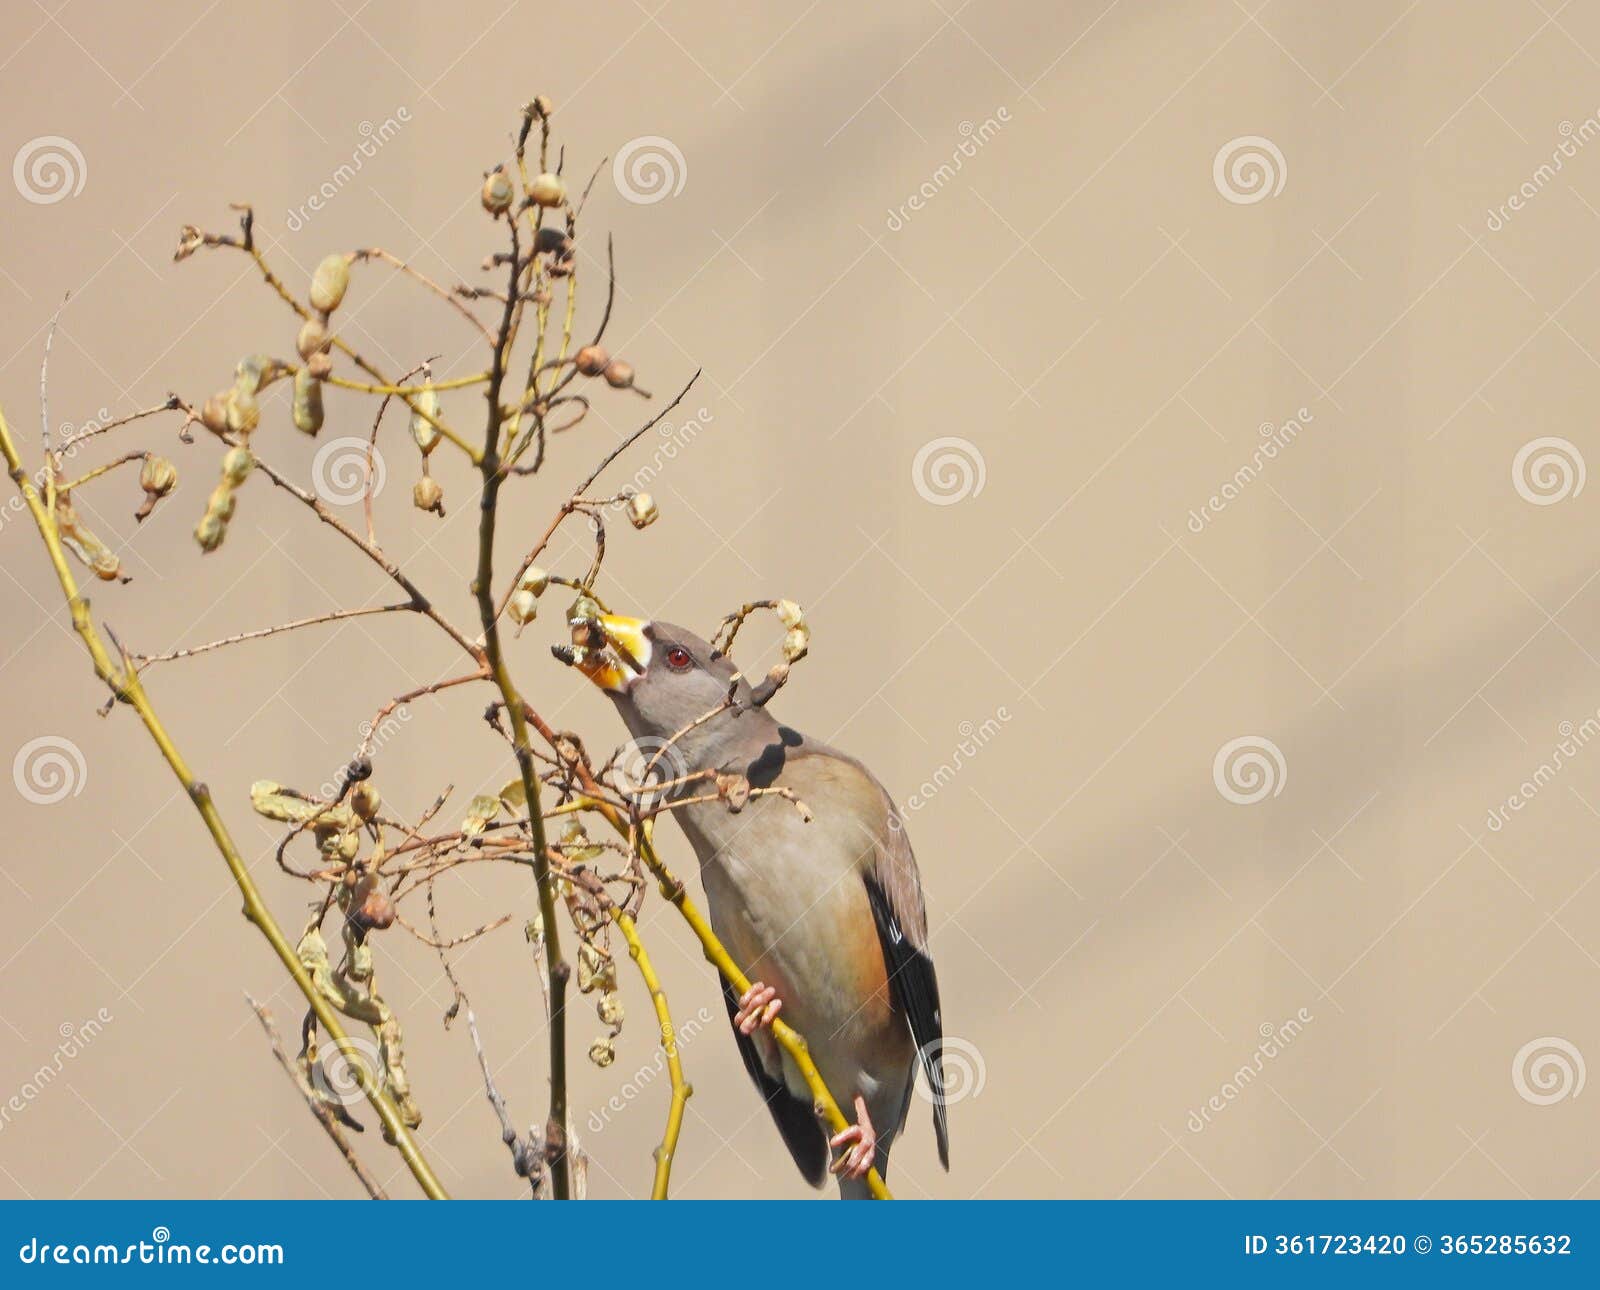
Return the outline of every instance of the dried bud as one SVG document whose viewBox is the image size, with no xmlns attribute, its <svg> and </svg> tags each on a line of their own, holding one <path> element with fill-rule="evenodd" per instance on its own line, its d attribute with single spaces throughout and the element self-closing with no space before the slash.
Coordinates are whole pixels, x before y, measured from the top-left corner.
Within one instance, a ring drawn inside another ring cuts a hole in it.
<svg viewBox="0 0 1600 1290">
<path fill-rule="evenodd" d="M 529 591 L 535 596 L 541 596 L 549 586 L 549 573 L 537 565 L 530 565 L 524 573 L 520 582 L 520 587 Z"/>
<path fill-rule="evenodd" d="M 535 240 L 535 253 L 562 253 L 567 249 L 570 240 L 566 231 L 558 225 L 551 224 L 540 227 Z"/>
<path fill-rule="evenodd" d="M 165 497 L 176 485 L 178 476 L 174 465 L 168 460 L 160 456 L 152 455 L 146 457 L 141 466 L 139 477 L 140 486 L 147 493 L 155 497 Z"/>
<path fill-rule="evenodd" d="M 311 285 L 309 298 L 312 306 L 325 314 L 337 309 L 344 298 L 349 282 L 349 259 L 343 254 L 330 254 L 321 261 L 314 273 Z"/>
<path fill-rule="evenodd" d="M 482 204 L 485 210 L 492 215 L 497 216 L 504 213 L 511 207 L 514 196 L 513 187 L 509 176 L 503 164 L 490 172 L 485 178 L 480 195 Z"/>
<path fill-rule="evenodd" d="M 614 991 L 608 991 L 603 994 L 598 1002 L 597 1011 L 599 1018 L 604 1024 L 614 1027 L 620 1027 L 623 1021 L 624 1009 L 620 995 Z"/>
<path fill-rule="evenodd" d="M 548 96 L 540 94 L 532 100 L 531 106 L 535 115 L 542 120 L 548 120 L 554 111 L 552 100 Z"/>
<path fill-rule="evenodd" d="M 208 499 L 208 513 L 217 516 L 225 523 L 231 519 L 236 509 L 236 502 L 231 485 L 225 478 L 214 489 Z"/>
<path fill-rule="evenodd" d="M 352 897 L 350 921 L 364 930 L 384 930 L 392 925 L 396 917 L 396 911 L 392 902 L 387 894 L 376 881 L 363 880 Z"/>
<path fill-rule="evenodd" d="M 321 384 L 307 367 L 296 371 L 292 403 L 292 418 L 296 428 L 309 435 L 316 435 L 322 427 L 324 418 Z"/>
<path fill-rule="evenodd" d="M 423 511 L 443 514 L 442 498 L 443 492 L 441 485 L 430 476 L 425 475 L 417 481 L 413 489 L 413 501 L 416 508 Z"/>
<path fill-rule="evenodd" d="M 595 1040 L 588 1052 L 589 1059 L 598 1067 L 602 1068 L 609 1067 L 615 1060 L 614 1046 L 610 1038 Z"/>
<path fill-rule="evenodd" d="M 285 373 L 283 366 L 269 355 L 257 354 L 243 357 L 236 366 L 235 390 L 254 395 Z"/>
<path fill-rule="evenodd" d="M 432 452 L 440 440 L 440 432 L 428 418 L 440 419 L 440 402 L 436 391 L 427 382 L 431 380 L 431 370 L 424 367 L 425 388 L 415 397 L 415 403 L 410 422 L 411 435 L 425 458 Z"/>
<path fill-rule="evenodd" d="M 808 650 L 810 631 L 803 623 L 792 628 L 785 634 L 782 644 L 782 652 L 786 661 L 793 663 L 804 657 Z"/>
<path fill-rule="evenodd" d="M 574 365 L 579 372 L 586 376 L 596 376 L 605 371 L 610 361 L 609 353 L 601 346 L 596 344 L 587 346 L 579 350 L 574 357 Z"/>
<path fill-rule="evenodd" d="M 304 323 L 297 334 L 296 348 L 302 359 L 310 359 L 312 355 L 326 350 L 330 340 L 330 334 L 327 327 L 320 319 L 312 318 Z"/>
<path fill-rule="evenodd" d="M 604 378 L 611 387 L 620 389 L 631 388 L 634 382 L 634 370 L 630 364 L 620 359 L 613 359 L 606 367 L 604 371 Z"/>
<path fill-rule="evenodd" d="M 315 379 L 319 381 L 325 380 L 332 374 L 333 366 L 331 354 L 325 351 L 313 354 L 306 362 L 306 371 Z"/>
<path fill-rule="evenodd" d="M 529 188 L 529 197 L 537 204 L 544 207 L 559 207 L 566 199 L 565 185 L 559 176 L 545 171 L 535 178 Z"/>
<path fill-rule="evenodd" d="M 636 529 L 644 529 L 654 522 L 660 514 L 653 498 L 648 492 L 638 492 L 629 496 L 627 506 L 629 520 Z"/>
<path fill-rule="evenodd" d="M 349 799 L 351 807 L 357 818 L 363 822 L 369 822 L 376 817 L 381 803 L 379 792 L 368 780 L 360 783 L 352 791 Z"/>
<path fill-rule="evenodd" d="M 791 600 L 777 600 L 775 607 L 775 612 L 781 623 L 787 628 L 793 628 L 799 626 L 803 623 L 803 610 L 799 604 Z"/>
<path fill-rule="evenodd" d="M 746 776 L 736 773 L 721 773 L 716 776 L 716 785 L 718 796 L 726 802 L 731 813 L 739 813 L 749 801 L 751 786 Z"/>
<path fill-rule="evenodd" d="M 243 446 L 235 446 L 224 456 L 222 464 L 222 476 L 227 483 L 235 487 L 241 485 L 247 478 L 254 465 L 254 458 L 250 450 Z"/>
<path fill-rule="evenodd" d="M 174 261 L 181 261 L 190 257 L 204 242 L 203 235 L 199 229 L 192 225 L 183 225 L 180 231 L 180 240 L 173 257 Z"/>
<path fill-rule="evenodd" d="M 525 587 L 519 587 L 512 595 L 507 606 L 508 615 L 518 626 L 518 635 L 523 627 L 537 617 L 537 601 L 534 593 Z"/>
</svg>

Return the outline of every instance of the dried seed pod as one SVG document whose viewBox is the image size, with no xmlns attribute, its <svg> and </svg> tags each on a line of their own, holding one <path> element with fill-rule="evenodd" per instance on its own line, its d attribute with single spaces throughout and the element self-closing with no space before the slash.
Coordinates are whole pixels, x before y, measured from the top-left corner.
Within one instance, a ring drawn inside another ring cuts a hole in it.
<svg viewBox="0 0 1600 1290">
<path fill-rule="evenodd" d="M 517 625 L 517 633 L 519 636 L 522 628 L 537 617 L 537 602 L 535 594 L 524 586 L 519 586 L 508 601 L 507 610 L 508 615 Z"/>
<path fill-rule="evenodd" d="M 375 875 L 367 875 L 359 881 L 351 895 L 349 917 L 351 923 L 365 931 L 386 929 L 394 923 L 396 916 L 395 907 Z"/>
<path fill-rule="evenodd" d="M 726 802 L 731 813 L 737 813 L 742 810 L 749 800 L 751 786 L 747 778 L 741 774 L 729 772 L 718 774 L 715 780 L 718 795 Z"/>
<path fill-rule="evenodd" d="M 357 785 L 352 791 L 349 799 L 352 811 L 361 822 L 369 822 L 377 816 L 382 801 L 378 792 L 368 779 Z"/>
<path fill-rule="evenodd" d="M 349 260 L 344 254 L 330 254 L 321 261 L 314 273 L 310 289 L 309 298 L 313 307 L 325 314 L 337 309 L 344 298 L 349 282 Z"/>
<path fill-rule="evenodd" d="M 235 390 L 256 394 L 284 374 L 285 368 L 269 355 L 256 354 L 243 357 L 236 366 Z"/>
<path fill-rule="evenodd" d="M 314 377 L 307 366 L 296 372 L 294 380 L 292 407 L 292 419 L 296 428 L 309 435 L 317 435 L 324 422 L 324 413 L 321 382 Z"/>
<path fill-rule="evenodd" d="M 544 207 L 559 207 L 566 199 L 566 188 L 560 177 L 548 172 L 539 174 L 529 186 L 529 197 L 537 204 Z"/>
<path fill-rule="evenodd" d="M 570 245 L 569 234 L 557 224 L 540 226 L 535 241 L 535 253 L 564 253 Z"/>
<path fill-rule="evenodd" d="M 155 455 L 149 455 L 142 462 L 139 477 L 140 486 L 147 493 L 157 497 L 164 497 L 176 486 L 178 475 L 175 467 L 168 459 Z"/>
<path fill-rule="evenodd" d="M 296 347 L 301 358 L 309 360 L 312 355 L 326 350 L 330 342 L 330 334 L 327 327 L 320 319 L 312 318 L 305 321 L 297 334 Z"/>
<path fill-rule="evenodd" d="M 609 353 L 601 345 L 596 344 L 582 347 L 574 357 L 574 365 L 579 372 L 586 376 L 596 376 L 605 371 L 610 361 Z"/>
<path fill-rule="evenodd" d="M 425 458 L 433 451 L 442 437 L 439 431 L 429 418 L 437 421 L 440 416 L 440 399 L 431 384 L 431 369 L 425 366 L 423 370 L 424 388 L 416 397 L 410 421 L 410 433 Z"/>
<path fill-rule="evenodd" d="M 214 433 L 221 434 L 228 431 L 227 401 L 232 391 L 223 391 L 207 398 L 202 406 L 200 417 L 203 424 Z"/>
<path fill-rule="evenodd" d="M 231 448 L 223 458 L 222 467 L 222 477 L 232 487 L 240 486 L 247 478 L 254 465 L 254 457 L 249 449 L 241 445 Z"/>
<path fill-rule="evenodd" d="M 598 1002 L 597 1011 L 599 1018 L 604 1024 L 614 1027 L 620 1027 L 624 1017 L 624 1009 L 620 995 L 614 991 L 608 991 L 603 994 Z"/>
<path fill-rule="evenodd" d="M 444 492 L 438 482 L 430 476 L 425 475 L 417 481 L 413 489 L 413 502 L 417 509 L 443 515 L 442 497 Z"/>
<path fill-rule="evenodd" d="M 636 529 L 644 529 L 654 522 L 660 514 L 653 498 L 648 492 L 637 492 L 629 496 L 627 506 L 629 520 Z"/>
<path fill-rule="evenodd" d="M 120 573 L 120 562 L 117 556 L 97 537 L 82 524 L 68 496 L 61 493 L 56 500 L 56 522 L 61 542 L 99 578 L 108 581 L 116 579 Z"/>
<path fill-rule="evenodd" d="M 333 368 L 333 361 L 330 353 L 325 351 L 314 354 L 307 360 L 306 369 L 312 377 L 319 381 L 325 380 L 331 375 Z"/>
<path fill-rule="evenodd" d="M 588 1052 L 589 1059 L 598 1067 L 603 1068 L 609 1067 L 615 1061 L 615 1052 L 613 1042 L 608 1037 L 594 1041 Z"/>
<path fill-rule="evenodd" d="M 604 371 L 604 378 L 611 387 L 620 389 L 631 388 L 634 382 L 634 370 L 630 364 L 620 359 L 613 359 L 606 367 Z"/>
<path fill-rule="evenodd" d="M 513 187 L 509 175 L 503 165 L 491 171 L 485 178 L 480 195 L 483 207 L 490 214 L 496 216 L 502 214 L 511 207 L 514 197 Z"/>
<path fill-rule="evenodd" d="M 226 429 L 237 434 L 247 435 L 256 428 L 260 420 L 260 408 L 253 391 L 236 387 L 228 392 L 225 404 Z"/>
<path fill-rule="evenodd" d="M 803 620 L 803 611 L 800 605 L 792 600 L 779 599 L 774 606 L 775 612 L 781 623 L 787 628 L 793 628 L 802 624 Z"/>
<path fill-rule="evenodd" d="M 520 581 L 520 587 L 529 591 L 536 597 L 542 595 L 549 586 L 550 579 L 547 571 L 536 565 L 530 565 L 524 573 Z"/>
<path fill-rule="evenodd" d="M 532 101 L 531 106 L 535 115 L 542 120 L 548 120 L 553 112 L 553 101 L 547 96 L 542 94 L 536 96 Z"/>
<path fill-rule="evenodd" d="M 208 500 L 208 513 L 214 514 L 225 523 L 231 519 L 236 508 L 236 500 L 230 484 L 224 479 L 214 489 Z"/>
<path fill-rule="evenodd" d="M 221 545 L 226 532 L 226 522 L 208 510 L 197 526 L 195 532 L 195 537 L 203 552 L 212 552 Z"/>
<path fill-rule="evenodd" d="M 782 652 L 786 661 L 793 663 L 804 657 L 809 647 L 809 630 L 803 623 L 792 628 L 785 634 L 782 644 Z"/>
</svg>

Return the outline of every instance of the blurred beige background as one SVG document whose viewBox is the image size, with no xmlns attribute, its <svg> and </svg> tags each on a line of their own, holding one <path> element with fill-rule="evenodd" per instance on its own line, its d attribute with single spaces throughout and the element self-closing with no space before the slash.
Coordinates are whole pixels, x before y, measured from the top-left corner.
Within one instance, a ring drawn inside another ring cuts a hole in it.
<svg viewBox="0 0 1600 1290">
<path fill-rule="evenodd" d="M 228 201 L 253 200 L 267 253 L 297 288 L 326 251 L 380 243 L 445 281 L 472 280 L 494 242 L 476 194 L 531 94 L 550 94 L 574 175 L 650 136 L 673 172 L 659 201 L 628 200 L 605 165 L 584 221 L 590 253 L 614 230 L 622 281 L 611 338 L 661 398 L 706 368 L 667 436 L 637 448 L 616 481 L 658 460 L 659 526 L 616 533 L 607 567 L 617 602 L 706 628 L 744 598 L 781 593 L 807 604 L 816 645 L 780 702 L 783 717 L 864 757 L 909 811 L 962 1078 L 949 1176 L 939 1172 L 921 1100 L 890 1177 L 900 1196 L 1596 1196 L 1600 1097 L 1575 1095 L 1600 1049 L 1600 885 L 1594 882 L 1600 791 L 1597 530 L 1600 486 L 1582 487 L 1600 371 L 1600 12 L 1574 3 L 967 3 L 744 5 L 652 0 L 569 14 L 517 3 L 129 6 L 47 0 L 12 14 L 0 195 L 0 398 L 32 450 L 44 327 L 64 292 L 73 292 L 54 350 L 50 420 L 61 427 L 218 387 L 242 352 L 290 347 L 293 320 L 235 254 L 169 261 L 181 222 L 228 228 Z M 107 719 L 29 524 L 0 510 L 0 758 L 11 764 L 0 885 L 0 1104 L 0 1195 L 347 1196 L 358 1191 L 270 1057 L 242 992 L 297 1010 L 189 807 L 127 712 Z M 447 641 L 391 615 L 240 646 L 149 674 L 153 695 L 240 838 L 281 920 L 296 924 L 306 892 L 278 874 L 245 792 L 258 776 L 314 786 L 336 772 L 382 699 L 456 664 Z M 137 580 L 94 590 L 95 608 L 133 647 L 153 652 L 335 607 L 393 599 L 381 575 L 281 494 L 252 482 L 226 547 L 202 561 L 190 537 L 216 457 L 158 421 L 122 434 L 171 452 L 185 478 L 175 498 L 136 531 L 132 478 L 114 477 L 82 498 Z M 804 1193 L 734 1054 L 709 968 L 654 900 L 644 920 L 680 1021 L 695 1091 L 674 1180 L 684 1197 Z M 458 1195 L 518 1195 L 464 1032 L 439 1027 L 450 994 L 431 952 L 393 932 L 382 945 L 382 982 L 406 1018 L 425 1145 Z M 576 1066 L 576 1119 L 597 1196 L 644 1194 L 666 1104 L 645 999 L 625 976 L 631 1020 L 611 1069 Z M 510 772 L 471 692 L 419 704 L 377 763 L 385 798 L 414 815 L 450 780 L 460 803 Z M 461 955 L 461 971 L 518 1122 L 544 1116 L 543 1050 L 531 963 L 513 925 Z M 471 481 L 445 461 L 446 521 L 410 510 L 414 461 L 396 417 L 378 533 L 438 601 L 466 619 Z M 402 279 L 360 270 L 341 321 L 393 370 L 435 353 L 443 374 L 469 371 L 468 331 Z M 611 397 L 507 509 L 507 545 L 527 545 L 559 499 L 648 406 Z M 605 748 L 622 736 L 605 703 L 547 657 L 560 624 L 541 620 L 516 646 L 515 667 L 539 707 Z M 524 874 L 477 871 L 439 889 L 447 930 L 534 905 Z M 260 445 L 309 480 L 316 446 L 295 435 L 275 391 Z M 39 788 L 40 738 L 81 751 L 63 789 Z M 334 401 L 323 438 L 366 433 L 370 412 Z M 370 1131 L 363 1150 L 401 1195 L 412 1185 Z M 577 1052 L 601 1027 L 576 1011 Z"/>
</svg>

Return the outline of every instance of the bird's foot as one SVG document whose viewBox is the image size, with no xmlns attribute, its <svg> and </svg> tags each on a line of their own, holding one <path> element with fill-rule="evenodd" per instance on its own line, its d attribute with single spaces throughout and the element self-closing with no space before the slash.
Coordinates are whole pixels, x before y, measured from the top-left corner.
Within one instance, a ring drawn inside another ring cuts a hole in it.
<svg viewBox="0 0 1600 1290">
<path fill-rule="evenodd" d="M 830 1165 L 830 1172 L 843 1178 L 859 1180 L 865 1178 L 874 1166 L 877 1146 L 877 1136 L 870 1120 L 864 1099 L 858 1095 L 855 1100 L 857 1122 L 833 1136 L 829 1142 L 830 1150 L 839 1150 L 842 1154 Z"/>
<path fill-rule="evenodd" d="M 782 1008 L 782 1000 L 778 998 L 776 989 L 758 981 L 754 983 L 740 998 L 734 1017 L 734 1025 L 744 1035 L 751 1035 L 759 1028 L 770 1027 Z"/>
</svg>

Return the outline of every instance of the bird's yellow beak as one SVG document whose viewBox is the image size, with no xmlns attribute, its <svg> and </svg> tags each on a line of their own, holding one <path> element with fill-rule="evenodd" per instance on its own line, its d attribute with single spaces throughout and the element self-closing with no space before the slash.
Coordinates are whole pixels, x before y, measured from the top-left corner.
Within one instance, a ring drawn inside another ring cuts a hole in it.
<svg viewBox="0 0 1600 1290">
<path fill-rule="evenodd" d="M 648 668 L 653 647 L 645 633 L 649 623 L 645 620 L 610 614 L 602 614 L 592 618 L 579 618 L 571 621 L 572 637 L 571 662 L 599 687 L 609 692 L 621 693 Z"/>
</svg>

